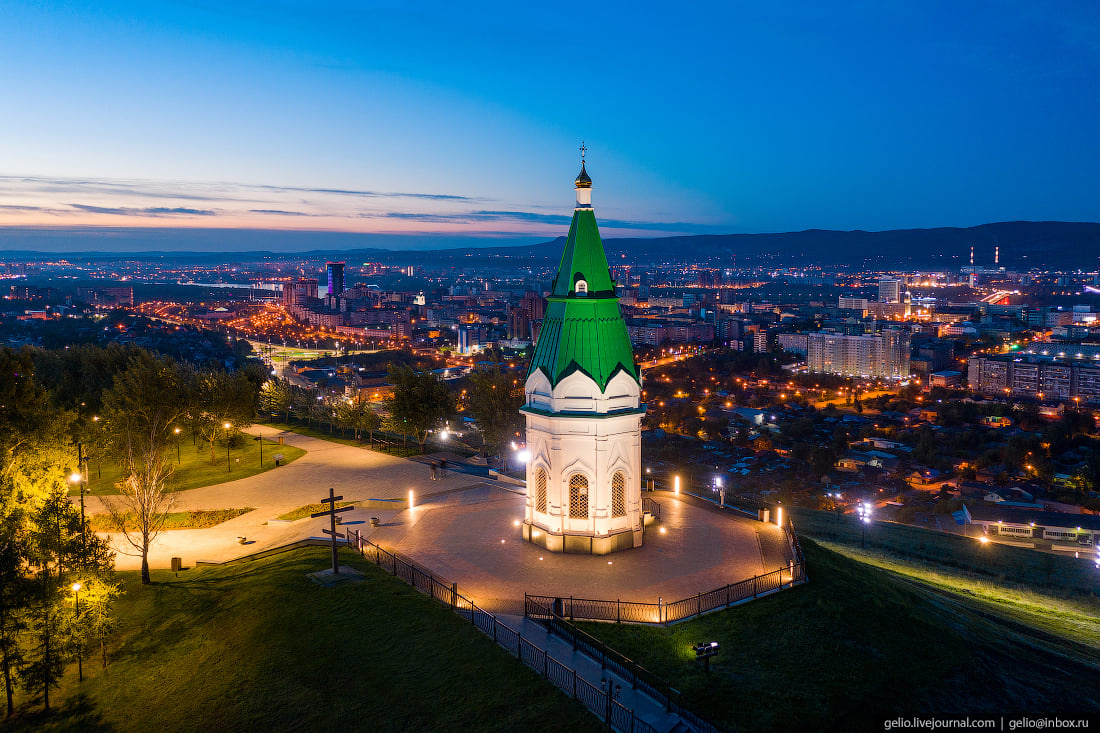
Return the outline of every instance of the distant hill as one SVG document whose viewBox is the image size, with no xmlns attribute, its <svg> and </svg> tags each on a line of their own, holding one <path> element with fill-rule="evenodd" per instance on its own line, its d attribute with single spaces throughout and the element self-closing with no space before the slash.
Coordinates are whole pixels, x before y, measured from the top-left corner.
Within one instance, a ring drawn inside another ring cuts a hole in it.
<svg viewBox="0 0 1100 733">
<path fill-rule="evenodd" d="M 680 236 L 656 238 L 604 238 L 605 248 L 611 263 L 640 261 L 653 262 L 709 262 L 715 266 L 746 265 L 786 266 L 811 264 L 879 267 L 891 265 L 954 269 L 969 263 L 970 245 L 975 245 L 975 265 L 993 267 L 995 246 L 1000 246 L 999 265 L 1007 268 L 1100 269 L 1100 222 L 1020 222 L 986 224 L 968 228 L 901 229 L 877 232 L 821 230 L 779 233 Z M 415 252 L 391 253 L 407 261 L 435 261 L 482 256 L 537 261 L 558 258 L 565 241 L 564 236 L 548 242 L 521 246 L 468 247 Z M 378 249 L 369 254 L 378 258 Z M 351 256 L 354 252 L 345 252 L 340 256 Z"/>
<path fill-rule="evenodd" d="M 819 230 L 783 233 L 682 236 L 659 238 L 605 239 L 605 247 L 611 260 L 627 259 L 666 260 L 709 260 L 716 265 L 732 263 L 788 265 L 792 264 L 861 265 L 906 264 L 916 266 L 956 268 L 969 263 L 969 247 L 974 244 L 976 265 L 993 266 L 995 246 L 1000 246 L 1000 265 L 1009 268 L 1097 269 L 1100 265 L 1100 223 L 1048 222 L 1001 222 L 966 228 L 907 229 L 876 232 Z M 560 251 L 562 241 L 560 237 L 552 248 L 545 244 L 534 247 L 508 248 L 509 252 L 529 251 L 532 256 L 542 250 Z"/>
<path fill-rule="evenodd" d="M 934 268 L 955 268 L 968 264 L 970 244 L 974 244 L 976 265 L 993 266 L 995 246 L 1000 246 L 1000 265 L 1010 269 L 1046 268 L 1096 270 L 1100 265 L 1100 222 L 1013 222 L 987 224 L 966 228 L 901 229 L 876 232 L 813 229 L 799 232 L 604 239 L 611 262 L 708 262 L 715 266 L 746 265 L 783 266 L 814 264 L 873 268 L 893 265 Z M 505 258 L 515 263 L 557 261 L 565 238 L 535 243 L 505 246 L 489 238 L 394 236 L 332 232 L 189 229 L 75 230 L 33 231 L 0 228 L 0 247 L 11 247 L 0 254 L 4 259 L 41 257 L 46 252 L 65 252 L 93 257 L 151 260 L 242 262 L 264 259 L 338 259 L 387 262 L 471 264 L 471 257 Z"/>
</svg>

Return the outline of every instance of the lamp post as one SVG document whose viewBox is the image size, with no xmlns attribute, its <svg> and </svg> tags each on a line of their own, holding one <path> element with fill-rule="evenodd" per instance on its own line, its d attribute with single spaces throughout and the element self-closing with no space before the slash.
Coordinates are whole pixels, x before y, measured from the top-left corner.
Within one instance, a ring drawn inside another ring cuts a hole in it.
<svg viewBox="0 0 1100 733">
<path fill-rule="evenodd" d="M 70 480 L 78 484 L 80 496 L 81 522 L 81 539 L 82 565 L 86 563 L 86 552 L 85 503 L 84 499 L 87 479 L 86 457 L 83 451 L 83 446 L 82 442 L 78 442 L 78 462 L 77 471 L 70 476 Z"/>
<path fill-rule="evenodd" d="M 177 463 L 179 464 L 181 463 L 180 450 L 180 428 L 175 426 L 174 433 L 176 438 L 177 448 Z"/>
<path fill-rule="evenodd" d="M 71 588 L 74 594 L 75 601 L 74 608 L 75 609 L 74 618 L 78 620 L 80 615 L 79 598 L 79 592 L 82 586 L 79 582 L 72 584 Z M 83 679 L 82 674 L 82 652 L 78 643 L 77 650 L 78 672 L 78 678 L 81 683 Z"/>
<path fill-rule="evenodd" d="M 262 457 L 262 437 L 258 437 L 252 438 L 259 443 L 259 465 L 261 469 L 263 464 Z"/>
<path fill-rule="evenodd" d="M 227 471 L 231 473 L 230 452 L 230 440 L 229 431 L 231 427 L 231 423 L 225 422 L 223 426 L 226 432 L 227 454 Z"/>
<path fill-rule="evenodd" d="M 872 518 L 872 514 L 873 506 L 868 502 L 863 502 L 857 507 L 857 512 L 860 518 L 862 526 L 861 548 L 865 548 L 866 529 Z"/>
</svg>

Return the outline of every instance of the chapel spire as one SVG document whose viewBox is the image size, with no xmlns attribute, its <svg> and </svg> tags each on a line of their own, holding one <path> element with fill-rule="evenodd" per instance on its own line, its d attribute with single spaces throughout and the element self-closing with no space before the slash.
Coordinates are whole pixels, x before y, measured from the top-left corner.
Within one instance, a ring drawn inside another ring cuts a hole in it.
<svg viewBox="0 0 1100 733">
<path fill-rule="evenodd" d="M 581 209 L 586 208 L 591 209 L 591 195 L 592 181 L 586 171 L 585 164 L 585 156 L 588 149 L 582 141 L 580 149 L 582 160 L 582 168 L 575 180 L 576 198 L 576 208 Z"/>
</svg>

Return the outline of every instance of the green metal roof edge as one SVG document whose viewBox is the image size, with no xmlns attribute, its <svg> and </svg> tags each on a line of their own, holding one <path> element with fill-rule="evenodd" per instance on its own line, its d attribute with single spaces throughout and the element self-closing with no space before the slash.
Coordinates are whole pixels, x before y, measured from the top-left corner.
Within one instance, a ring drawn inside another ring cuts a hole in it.
<svg viewBox="0 0 1100 733">
<path fill-rule="evenodd" d="M 522 406 L 519 411 L 525 413 L 549 417 L 569 417 L 605 419 L 636 414 L 645 414 L 647 407 L 643 404 L 637 408 L 633 408 L 605 413 L 583 412 L 572 412 L 568 411 L 556 412 L 529 406 Z"/>
<path fill-rule="evenodd" d="M 547 378 L 553 388 L 565 378 L 578 371 L 591 379 L 599 386 L 601 393 L 605 393 L 610 383 L 619 372 L 625 372 L 638 383 L 638 378 L 620 362 L 611 370 L 605 383 L 603 383 L 585 369 L 574 359 L 561 371 L 556 379 L 551 376 L 544 366 L 540 365 L 536 367 L 529 372 L 528 377 L 535 371 L 541 371 Z"/>
<path fill-rule="evenodd" d="M 640 372 L 635 361 L 628 330 L 618 308 L 616 297 L 598 299 L 552 298 L 530 364 L 528 376 L 540 369 L 553 387 L 572 372 L 579 370 L 589 377 L 604 391 L 611 380 L 619 371 L 625 371 L 640 385 Z M 578 343 L 583 343 L 586 348 L 580 348 Z"/>
</svg>

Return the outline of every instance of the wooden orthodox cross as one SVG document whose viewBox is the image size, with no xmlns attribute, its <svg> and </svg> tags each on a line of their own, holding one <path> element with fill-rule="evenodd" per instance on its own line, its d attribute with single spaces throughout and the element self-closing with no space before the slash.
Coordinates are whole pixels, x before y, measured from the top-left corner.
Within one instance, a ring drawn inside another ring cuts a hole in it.
<svg viewBox="0 0 1100 733">
<path fill-rule="evenodd" d="M 336 516 L 338 513 L 352 510 L 353 506 L 336 507 L 336 502 L 343 499 L 343 496 L 334 496 L 334 490 L 330 488 L 329 497 L 321 499 L 321 503 L 325 503 L 329 504 L 329 508 L 324 511 L 311 514 L 311 518 L 315 518 L 323 516 L 330 516 L 331 520 L 331 529 L 322 529 L 323 533 L 330 535 L 332 543 L 332 569 L 334 574 L 339 574 L 337 539 L 346 536 L 336 531 Z"/>
</svg>

